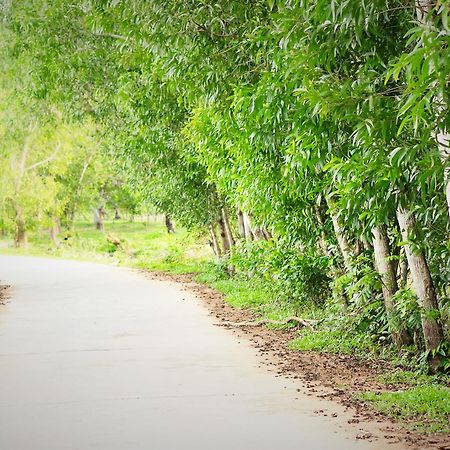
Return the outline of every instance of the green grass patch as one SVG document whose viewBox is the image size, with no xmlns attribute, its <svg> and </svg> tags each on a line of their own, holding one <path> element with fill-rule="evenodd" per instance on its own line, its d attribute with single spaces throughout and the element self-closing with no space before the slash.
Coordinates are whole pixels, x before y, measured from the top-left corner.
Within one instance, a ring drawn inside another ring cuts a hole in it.
<svg viewBox="0 0 450 450">
<path fill-rule="evenodd" d="M 404 370 L 394 370 L 378 377 L 378 380 L 383 383 L 389 385 L 394 385 L 415 386 L 435 383 L 450 384 L 450 376 L 442 374 L 433 376 Z"/>
<path fill-rule="evenodd" d="M 315 331 L 304 329 L 299 337 L 291 341 L 290 346 L 291 349 L 302 351 L 319 351 L 337 354 L 349 354 L 358 355 L 367 354 L 368 351 L 374 351 L 375 347 L 372 341 L 366 335 L 356 334 L 348 335 L 342 331 L 336 330 L 319 329 Z"/>
<path fill-rule="evenodd" d="M 427 433 L 433 433 L 437 432 L 446 433 L 450 433 L 450 388 L 440 385 L 429 384 L 427 385 L 421 385 L 395 392 L 371 393 L 367 393 L 359 394 L 358 397 L 365 401 L 369 402 L 375 409 L 393 417 L 397 418 L 406 423 L 414 430 Z"/>
<path fill-rule="evenodd" d="M 280 304 L 267 284 L 259 279 L 249 278 L 242 276 L 229 277 L 223 272 L 223 268 L 211 265 L 203 267 L 203 272 L 196 276 L 196 280 L 211 287 L 225 295 L 225 301 L 235 308 L 251 310 L 263 319 L 269 319 L 278 321 L 282 321 L 289 317 L 294 315 L 293 309 L 288 306 Z M 295 325 L 267 325 L 272 328 L 288 328 Z"/>
<path fill-rule="evenodd" d="M 271 302 L 271 296 L 263 284 L 257 280 L 252 280 L 242 277 L 229 277 L 223 274 L 217 273 L 217 269 L 213 265 L 209 265 L 204 272 L 197 276 L 196 280 L 213 288 L 225 294 L 225 300 L 231 305 L 236 308 L 243 309 L 255 309 L 259 310 Z"/>
<path fill-rule="evenodd" d="M 46 233 L 29 232 L 29 245 L 27 249 L 13 249 L 11 240 L 2 242 L 1 253 L 51 257 L 118 264 L 150 270 L 169 272 L 174 273 L 201 272 L 204 264 L 212 258 L 212 252 L 207 243 L 207 239 L 199 235 L 180 228 L 175 234 L 168 234 L 162 222 L 144 222 L 140 221 L 130 222 L 123 220 L 119 221 L 105 221 L 105 231 L 96 230 L 90 222 L 76 222 L 73 231 L 63 230 L 59 236 L 59 242 L 56 246 Z M 120 247 L 113 245 L 110 241 L 109 236 L 116 238 L 122 243 Z"/>
</svg>

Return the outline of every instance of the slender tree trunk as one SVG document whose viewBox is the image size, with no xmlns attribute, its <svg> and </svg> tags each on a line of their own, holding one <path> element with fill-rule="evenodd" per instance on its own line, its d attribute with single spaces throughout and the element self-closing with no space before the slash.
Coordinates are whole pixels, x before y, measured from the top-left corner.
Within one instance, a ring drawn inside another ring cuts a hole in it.
<svg viewBox="0 0 450 450">
<path fill-rule="evenodd" d="M 165 224 L 167 231 L 168 234 L 172 233 L 173 234 L 175 233 L 175 229 L 171 218 L 170 215 L 166 214 L 165 215 Z"/>
<path fill-rule="evenodd" d="M 28 242 L 25 222 L 21 213 L 19 212 L 17 213 L 16 214 L 16 229 L 14 242 L 16 247 L 19 248 L 24 248 L 26 247 Z"/>
<path fill-rule="evenodd" d="M 320 229 L 320 234 L 318 242 L 319 247 L 322 252 L 325 256 L 331 256 L 330 252 L 328 248 L 325 230 L 324 229 L 324 222 L 319 206 L 316 205 L 314 208 L 315 216 L 319 225 Z"/>
<path fill-rule="evenodd" d="M 244 212 L 243 215 L 243 220 L 245 231 L 246 240 L 249 241 L 251 241 L 255 240 L 255 236 L 251 226 L 251 222 L 249 217 L 248 214 Z"/>
<path fill-rule="evenodd" d="M 219 230 L 222 246 L 224 253 L 225 254 L 229 254 L 231 249 L 228 238 L 227 237 L 226 227 L 222 215 L 218 220 Z"/>
<path fill-rule="evenodd" d="M 343 229 L 340 224 L 337 214 L 334 210 L 332 204 L 329 204 L 330 208 L 330 215 L 332 219 L 333 226 L 335 233 L 343 258 L 345 267 L 348 271 L 352 271 L 352 265 L 351 246 L 346 237 Z"/>
<path fill-rule="evenodd" d="M 398 281 L 400 288 L 402 288 L 406 286 L 408 279 L 408 267 L 406 255 L 404 248 L 401 248 L 400 254 L 399 257 L 400 257 L 398 267 Z"/>
<path fill-rule="evenodd" d="M 61 231 L 61 226 L 59 218 L 54 218 L 54 222 L 51 228 L 50 229 L 50 236 L 53 243 L 57 246 L 59 245 L 59 241 L 58 236 Z"/>
<path fill-rule="evenodd" d="M 258 241 L 259 240 L 267 240 L 263 229 L 260 227 L 258 227 L 253 230 L 254 234 Z"/>
<path fill-rule="evenodd" d="M 263 234 L 266 241 L 270 241 L 273 237 L 269 230 L 267 230 L 264 226 L 261 230 Z"/>
<path fill-rule="evenodd" d="M 246 239 L 245 227 L 244 220 L 244 216 L 242 210 L 238 208 L 237 211 L 237 219 L 239 236 L 243 239 Z"/>
<path fill-rule="evenodd" d="M 228 211 L 227 213 L 226 207 L 222 207 L 221 212 L 222 217 L 225 229 L 226 237 L 228 241 L 228 243 L 229 251 L 232 252 L 235 241 L 232 232 L 229 220 Z"/>
<path fill-rule="evenodd" d="M 393 298 L 398 289 L 396 271 L 393 262 L 389 259 L 391 255 L 387 233 L 384 225 L 379 225 L 372 230 L 374 238 L 373 245 L 374 249 L 375 267 L 381 278 L 383 295 L 385 308 L 388 317 L 390 332 L 394 343 L 399 347 L 407 345 L 411 343 L 407 330 L 400 324 L 393 323 L 395 315 L 395 307 Z"/>
<path fill-rule="evenodd" d="M 217 239 L 216 228 L 214 224 L 213 224 L 209 226 L 210 240 L 214 253 L 217 258 L 219 258 L 222 256 L 222 252 L 219 244 Z"/>
<path fill-rule="evenodd" d="M 103 215 L 104 215 L 103 208 L 101 207 L 99 208 L 94 209 L 94 224 L 96 229 L 102 231 L 104 230 Z"/>
<path fill-rule="evenodd" d="M 424 253 L 415 246 L 410 240 L 414 240 L 417 230 L 416 220 L 413 214 L 405 208 L 399 208 L 397 211 L 397 218 L 399 223 L 403 241 L 406 242 L 405 247 L 406 255 L 412 278 L 413 287 L 418 299 L 419 305 L 421 308 L 422 327 L 425 341 L 426 350 L 431 351 L 437 349 L 443 340 L 443 331 L 439 315 L 439 307 L 435 289 Z M 435 357 L 429 359 L 430 368 L 435 371 L 440 362 L 440 358 Z"/>
</svg>

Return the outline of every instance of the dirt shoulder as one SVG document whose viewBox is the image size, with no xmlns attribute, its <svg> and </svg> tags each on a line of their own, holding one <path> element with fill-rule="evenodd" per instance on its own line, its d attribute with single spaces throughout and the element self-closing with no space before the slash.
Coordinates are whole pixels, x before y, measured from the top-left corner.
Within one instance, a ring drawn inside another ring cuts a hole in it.
<svg viewBox="0 0 450 450">
<path fill-rule="evenodd" d="M 298 379 L 302 382 L 308 395 L 328 399 L 343 405 L 352 416 L 347 422 L 365 424 L 372 423 L 377 425 L 372 433 L 365 432 L 356 436 L 357 439 L 378 440 L 387 444 L 402 443 L 407 444 L 412 449 L 429 449 L 450 450 L 450 436 L 441 434 L 425 435 L 412 432 L 390 418 L 372 409 L 369 404 L 355 399 L 354 394 L 361 392 L 381 392 L 399 389 L 399 386 L 381 384 L 376 378 L 391 369 L 385 361 L 368 362 L 362 361 L 350 356 L 327 354 L 316 352 L 304 352 L 291 350 L 288 344 L 296 336 L 295 331 L 283 331 L 270 329 L 264 326 L 246 326 L 238 327 L 227 325 L 227 322 L 247 322 L 255 319 L 250 311 L 233 308 L 224 299 L 223 294 L 195 281 L 193 274 L 177 275 L 161 273 L 145 272 L 147 276 L 156 279 L 181 283 L 185 289 L 199 298 L 220 326 L 227 328 L 238 337 L 247 339 L 261 355 L 262 362 L 275 372 L 277 376 Z M 325 410 L 319 410 L 315 414 L 337 416 Z"/>
</svg>

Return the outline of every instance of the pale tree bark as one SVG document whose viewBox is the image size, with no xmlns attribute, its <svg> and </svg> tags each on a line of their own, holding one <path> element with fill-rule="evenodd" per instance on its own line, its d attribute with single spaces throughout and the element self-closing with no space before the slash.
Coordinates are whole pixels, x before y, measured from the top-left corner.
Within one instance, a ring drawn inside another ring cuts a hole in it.
<svg viewBox="0 0 450 450">
<path fill-rule="evenodd" d="M 443 340 L 443 330 L 440 322 L 439 307 L 436 292 L 424 253 L 415 246 L 412 241 L 415 237 L 417 230 L 416 220 L 414 214 L 402 207 L 397 210 L 397 217 L 399 224 L 403 241 L 407 243 L 404 246 L 412 280 L 413 288 L 417 297 L 421 311 L 422 326 L 426 350 L 431 352 L 439 347 Z M 436 370 L 441 358 L 435 357 L 429 359 L 430 369 Z"/>
<path fill-rule="evenodd" d="M 255 236 L 257 240 L 267 240 L 263 228 L 259 227 L 257 227 L 253 230 L 254 236 Z"/>
<path fill-rule="evenodd" d="M 235 244 L 235 240 L 232 233 L 231 227 L 227 210 L 225 206 L 221 208 L 221 213 L 225 229 L 226 238 L 228 242 L 229 251 L 232 252 L 233 248 Z"/>
<path fill-rule="evenodd" d="M 445 197 L 446 195 L 447 209 L 450 217 L 450 167 L 448 166 L 450 159 L 450 134 L 447 129 L 437 131 L 433 134 L 437 144 L 440 157 L 444 167 Z M 415 0 L 415 6 L 417 18 L 420 23 L 425 26 L 432 26 L 435 18 L 433 11 L 436 6 L 436 0 Z M 436 98 L 435 105 L 437 109 L 437 116 L 441 115 L 444 111 L 444 97 L 439 93 Z"/>
<path fill-rule="evenodd" d="M 222 252 L 217 238 L 215 223 L 209 226 L 210 241 L 211 245 L 211 246 L 213 250 L 216 257 L 219 258 L 222 256 Z"/>
<path fill-rule="evenodd" d="M 16 211 L 15 225 L 16 225 L 15 235 L 14 242 L 15 246 L 22 248 L 26 247 L 28 242 L 25 222 L 22 211 L 19 207 Z"/>
<path fill-rule="evenodd" d="M 104 225 L 103 221 L 104 215 L 104 211 L 103 207 L 98 207 L 100 208 L 94 208 L 94 225 L 97 230 L 102 231 L 104 230 Z"/>
<path fill-rule="evenodd" d="M 20 159 L 18 163 L 17 170 L 17 175 L 15 181 L 15 197 L 13 201 L 14 202 L 15 216 L 15 230 L 14 243 L 16 247 L 27 247 L 27 237 L 25 220 L 23 212 L 18 200 L 22 186 L 23 179 L 26 171 L 26 165 L 28 154 L 28 138 L 27 138 L 22 148 Z"/>
<path fill-rule="evenodd" d="M 239 208 L 237 208 L 237 219 L 239 236 L 243 239 L 246 239 L 245 226 L 244 222 L 244 218 L 242 210 Z"/>
<path fill-rule="evenodd" d="M 352 271 L 352 249 L 350 244 L 344 233 L 344 229 L 340 224 L 337 213 L 333 208 L 333 203 L 329 202 L 330 211 L 330 215 L 332 219 L 333 226 L 335 233 L 344 262 L 345 267 L 348 271 Z"/>
<path fill-rule="evenodd" d="M 384 225 L 379 225 L 372 230 L 374 239 L 373 242 L 375 265 L 377 271 L 380 276 L 382 285 L 382 291 L 386 313 L 388 317 L 389 325 L 389 329 L 394 343 L 399 347 L 407 345 L 411 343 L 407 330 L 400 324 L 394 324 L 395 313 L 394 296 L 398 289 L 396 273 L 396 269 L 393 261 L 389 259 L 391 255 L 388 236 Z"/>
<path fill-rule="evenodd" d="M 268 230 L 266 230 L 268 229 L 264 227 L 261 229 L 266 241 L 270 241 L 273 237 L 271 232 Z"/>
<path fill-rule="evenodd" d="M 57 246 L 59 245 L 59 241 L 58 237 L 61 231 L 61 226 L 59 218 L 55 217 L 53 221 L 53 224 L 51 228 L 50 229 L 50 236 L 53 243 Z"/>
<path fill-rule="evenodd" d="M 221 237 L 222 246 L 224 253 L 225 254 L 229 254 L 231 249 L 229 241 L 227 237 L 226 227 L 222 215 L 218 220 L 220 239 Z"/>
<path fill-rule="evenodd" d="M 248 241 L 252 241 L 255 240 L 255 235 L 251 226 L 251 223 L 249 215 L 247 213 L 243 212 L 243 220 L 245 231 L 246 240 Z"/>
<path fill-rule="evenodd" d="M 15 193 L 13 201 L 15 212 L 15 221 L 16 229 L 14 241 L 17 247 L 25 247 L 27 244 L 27 235 L 25 215 L 23 209 L 19 203 L 20 194 L 22 189 L 24 178 L 27 171 L 33 170 L 55 159 L 60 149 L 60 145 L 58 145 L 50 156 L 36 163 L 27 166 L 27 162 L 29 154 L 29 148 L 28 148 L 32 133 L 35 129 L 37 125 L 33 122 L 29 128 L 29 133 L 23 144 L 22 151 L 16 169 L 17 169 L 15 181 Z M 16 161 L 11 160 L 11 163 L 13 167 Z"/>
</svg>

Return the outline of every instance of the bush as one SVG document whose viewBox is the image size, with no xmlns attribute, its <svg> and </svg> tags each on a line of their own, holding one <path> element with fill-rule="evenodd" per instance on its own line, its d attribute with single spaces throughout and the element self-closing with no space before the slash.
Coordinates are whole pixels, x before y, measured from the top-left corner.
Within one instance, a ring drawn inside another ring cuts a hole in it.
<svg viewBox="0 0 450 450">
<path fill-rule="evenodd" d="M 323 305 L 332 292 L 330 286 L 331 280 L 328 275 L 330 259 L 326 257 L 312 253 L 304 253 L 295 247 L 284 241 L 273 242 L 261 241 L 256 241 L 239 245 L 231 259 L 231 262 L 238 273 L 243 273 L 250 277 L 256 277 L 268 283 L 273 293 L 280 301 L 285 302 L 297 309 L 303 306 L 312 304 L 316 306 Z"/>
</svg>

